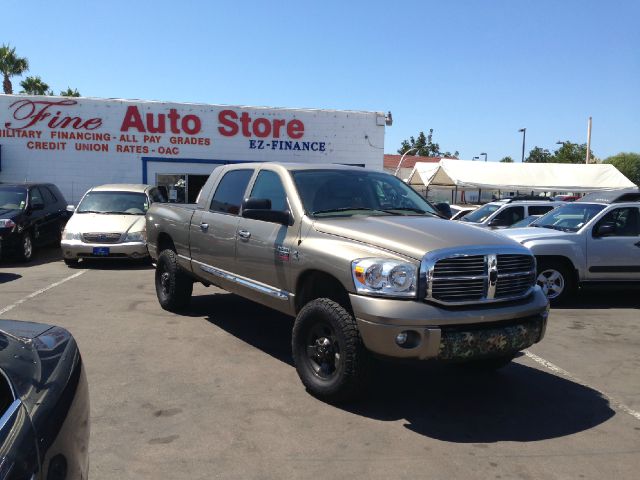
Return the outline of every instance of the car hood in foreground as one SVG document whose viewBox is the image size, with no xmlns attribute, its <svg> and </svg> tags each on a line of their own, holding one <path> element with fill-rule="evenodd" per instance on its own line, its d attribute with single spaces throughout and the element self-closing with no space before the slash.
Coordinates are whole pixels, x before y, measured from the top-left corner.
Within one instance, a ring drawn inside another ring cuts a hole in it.
<svg viewBox="0 0 640 480">
<path fill-rule="evenodd" d="M 75 213 L 68 222 L 65 229 L 70 232 L 87 233 L 87 232 L 114 233 L 125 233 L 145 230 L 145 215 L 139 215 L 98 214 L 95 213 Z"/>
<path fill-rule="evenodd" d="M 313 226 L 317 231 L 355 240 L 399 253 L 420 260 L 427 252 L 447 248 L 475 246 L 518 246 L 510 239 L 487 230 L 472 227 L 459 222 L 424 216 L 354 216 L 352 217 L 329 218 L 316 220 Z"/>
</svg>

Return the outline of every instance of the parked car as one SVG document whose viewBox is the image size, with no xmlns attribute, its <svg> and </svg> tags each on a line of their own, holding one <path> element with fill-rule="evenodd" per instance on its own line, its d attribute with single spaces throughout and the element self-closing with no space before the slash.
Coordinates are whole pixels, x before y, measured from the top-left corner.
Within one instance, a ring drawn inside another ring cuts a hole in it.
<svg viewBox="0 0 640 480">
<path fill-rule="evenodd" d="M 479 205 L 455 205 L 450 205 L 452 213 L 451 220 L 459 220 L 463 217 L 479 208 Z"/>
<path fill-rule="evenodd" d="M 556 195 L 556 196 L 552 198 L 556 201 L 562 201 L 569 202 L 578 200 L 581 197 L 577 195 Z"/>
<path fill-rule="evenodd" d="M 535 221 L 531 228 L 502 230 L 501 233 L 529 248 L 537 258 L 537 282 L 553 303 L 559 303 L 568 298 L 579 285 L 604 283 L 615 284 L 640 284 L 640 189 L 629 189 L 589 194 L 574 202 L 566 203 Z"/>
<path fill-rule="evenodd" d="M 530 226 L 534 221 L 541 217 L 541 215 L 531 215 L 515 223 L 508 227 L 509 228 L 522 228 Z"/>
<path fill-rule="evenodd" d="M 229 165 L 216 168 L 202 189 L 197 205 L 153 204 L 146 215 L 150 255 L 157 260 L 155 283 L 159 303 L 165 310 L 180 311 L 189 304 L 194 282 L 217 286 L 296 318 L 292 334 L 292 353 L 298 375 L 309 392 L 328 401 L 349 400 L 361 393 L 369 372 L 370 354 L 394 358 L 464 363 L 477 369 L 497 369 L 509 364 L 517 352 L 543 339 L 549 302 L 535 283 L 535 261 L 529 250 L 503 236 L 440 218 L 425 200 L 401 180 L 387 173 L 337 165 L 267 163 Z"/>
<path fill-rule="evenodd" d="M 22 261 L 27 262 L 31 260 L 37 247 L 55 243 L 60 241 L 62 231 L 70 215 L 66 209 L 66 200 L 60 191 L 55 185 L 48 183 L 1 183 L 0 188 L 0 256 L 13 253 Z"/>
<path fill-rule="evenodd" d="M 86 479 L 88 474 L 89 456 L 90 416 L 89 395 L 84 366 L 75 341 L 69 332 L 59 327 L 35 323 L 0 320 L 0 480 L 19 479 Z"/>
<path fill-rule="evenodd" d="M 544 214 L 563 204 L 563 202 L 556 202 L 546 197 L 542 197 L 538 200 L 523 200 L 516 198 L 500 200 L 488 203 L 474 211 L 464 216 L 460 221 L 467 222 L 475 226 L 495 229 L 508 227 L 528 216 Z"/>
<path fill-rule="evenodd" d="M 76 208 L 69 206 L 74 212 L 63 233 L 61 244 L 64 261 L 69 266 L 76 265 L 80 259 L 95 258 L 117 258 L 140 259 L 148 258 L 145 223 L 145 213 L 153 202 L 165 200 L 157 188 L 149 185 L 135 184 L 109 184 L 92 188 L 84 195 Z"/>
</svg>

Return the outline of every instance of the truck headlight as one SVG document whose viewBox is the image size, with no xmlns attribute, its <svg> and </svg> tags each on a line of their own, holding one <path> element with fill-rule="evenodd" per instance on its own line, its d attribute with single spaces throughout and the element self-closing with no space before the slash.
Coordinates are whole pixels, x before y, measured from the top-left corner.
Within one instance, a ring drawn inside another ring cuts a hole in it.
<svg viewBox="0 0 640 480">
<path fill-rule="evenodd" d="M 127 234 L 124 241 L 127 242 L 146 242 L 146 231 L 140 231 L 136 232 L 131 232 L 127 233 Z"/>
<path fill-rule="evenodd" d="M 414 264 L 394 260 L 379 258 L 365 258 L 356 260 L 352 262 L 352 273 L 356 290 L 360 294 L 383 296 L 408 298 L 416 296 L 417 276 L 417 268 Z"/>
<path fill-rule="evenodd" d="M 62 239 L 65 240 L 81 240 L 81 233 L 79 232 L 70 232 L 66 230 L 64 230 L 62 235 Z"/>
</svg>

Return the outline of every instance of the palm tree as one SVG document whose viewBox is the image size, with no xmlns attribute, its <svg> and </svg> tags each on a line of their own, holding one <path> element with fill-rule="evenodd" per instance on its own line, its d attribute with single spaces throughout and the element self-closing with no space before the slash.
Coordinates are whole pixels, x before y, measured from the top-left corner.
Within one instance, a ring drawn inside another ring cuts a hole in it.
<svg viewBox="0 0 640 480">
<path fill-rule="evenodd" d="M 49 85 L 43 82 L 39 76 L 34 77 L 30 76 L 25 78 L 25 80 L 21 81 L 20 84 L 23 89 L 20 93 L 34 95 L 47 95 L 49 90 L 50 92 Z"/>
<path fill-rule="evenodd" d="M 79 97 L 81 96 L 77 89 L 73 89 L 72 91 L 71 87 L 68 87 L 66 91 L 62 91 L 60 92 L 60 96 L 71 97 Z"/>
<path fill-rule="evenodd" d="M 3 44 L 0 48 L 0 71 L 3 75 L 3 89 L 5 94 L 12 94 L 13 92 L 12 84 L 9 77 L 21 75 L 28 70 L 28 59 L 17 57 L 15 53 L 15 48 L 12 48 L 8 45 Z"/>
</svg>

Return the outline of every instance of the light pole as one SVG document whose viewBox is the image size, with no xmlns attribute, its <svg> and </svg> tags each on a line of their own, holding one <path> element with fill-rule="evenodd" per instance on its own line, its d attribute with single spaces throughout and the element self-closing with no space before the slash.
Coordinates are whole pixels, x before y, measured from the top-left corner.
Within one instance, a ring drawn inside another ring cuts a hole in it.
<svg viewBox="0 0 640 480">
<path fill-rule="evenodd" d="M 419 150 L 419 147 L 415 147 L 408 150 L 402 155 L 400 160 L 398 164 L 394 173 L 394 176 L 398 177 L 397 176 L 399 172 L 404 159 L 406 155 L 410 152 L 415 150 Z"/>
<path fill-rule="evenodd" d="M 523 164 L 524 160 L 525 148 L 526 128 L 522 128 L 518 130 L 518 131 L 523 133 L 522 148 L 522 154 L 521 161 Z"/>
<path fill-rule="evenodd" d="M 480 155 L 484 155 L 485 157 L 484 161 L 487 162 L 487 153 L 480 153 Z"/>
</svg>

